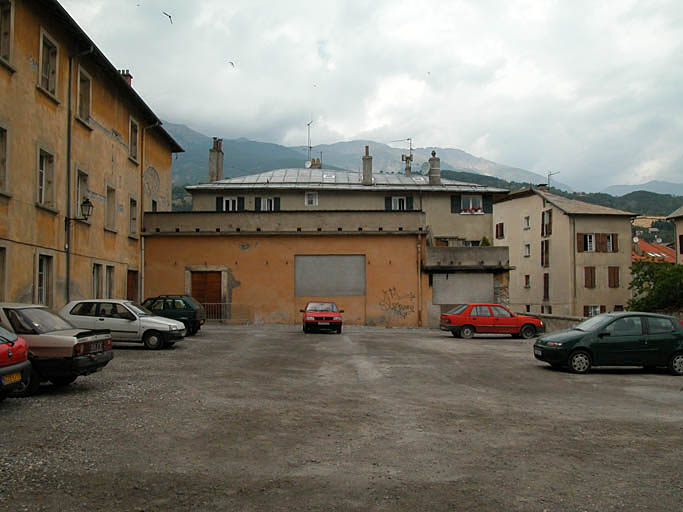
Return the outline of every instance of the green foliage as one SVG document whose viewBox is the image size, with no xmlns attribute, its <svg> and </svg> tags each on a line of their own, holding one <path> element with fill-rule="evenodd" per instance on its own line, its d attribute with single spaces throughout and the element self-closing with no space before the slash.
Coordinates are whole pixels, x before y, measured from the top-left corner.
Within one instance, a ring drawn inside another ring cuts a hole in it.
<svg viewBox="0 0 683 512">
<path fill-rule="evenodd" d="M 491 246 L 491 243 L 487 236 L 483 236 L 483 237 L 480 243 L 480 246 L 484 247 L 488 247 Z"/>
<path fill-rule="evenodd" d="M 634 297 L 629 303 L 629 310 L 650 311 L 680 311 L 683 307 L 683 265 L 662 262 L 638 261 L 633 263 L 632 270 L 632 281 L 629 287 L 634 292 Z"/>
</svg>

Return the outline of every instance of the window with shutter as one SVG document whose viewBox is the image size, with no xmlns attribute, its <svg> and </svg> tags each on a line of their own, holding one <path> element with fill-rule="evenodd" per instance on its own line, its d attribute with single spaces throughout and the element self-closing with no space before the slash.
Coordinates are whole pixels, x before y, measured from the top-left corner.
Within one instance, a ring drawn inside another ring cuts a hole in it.
<svg viewBox="0 0 683 512">
<path fill-rule="evenodd" d="M 216 196 L 216 211 L 218 212 L 222 212 L 223 210 L 223 198 L 222 196 L 218 196 L 217 198 Z"/>
<path fill-rule="evenodd" d="M 385 210 L 387 211 L 391 211 L 392 209 L 392 197 L 390 196 L 386 196 L 385 199 Z"/>
<path fill-rule="evenodd" d="M 255 211 L 261 211 L 261 199 L 260 197 L 256 197 L 255 200 Z"/>
<path fill-rule="evenodd" d="M 544 273 L 544 287 L 543 300 L 549 300 L 549 282 L 550 276 L 548 273 Z"/>
<path fill-rule="evenodd" d="M 588 267 L 584 267 L 584 280 L 585 288 L 595 288 L 595 267 L 591 267 L 587 266 Z"/>
<path fill-rule="evenodd" d="M 584 240 L 584 234 L 580 233 L 577 233 L 577 252 L 583 252 L 585 251 Z"/>
<path fill-rule="evenodd" d="M 608 284 L 609 288 L 619 288 L 620 284 L 620 270 L 618 266 L 609 266 L 608 269 Z"/>
<path fill-rule="evenodd" d="M 457 194 L 459 195 L 451 195 L 451 213 L 460 213 L 461 201 L 461 195 Z"/>
</svg>

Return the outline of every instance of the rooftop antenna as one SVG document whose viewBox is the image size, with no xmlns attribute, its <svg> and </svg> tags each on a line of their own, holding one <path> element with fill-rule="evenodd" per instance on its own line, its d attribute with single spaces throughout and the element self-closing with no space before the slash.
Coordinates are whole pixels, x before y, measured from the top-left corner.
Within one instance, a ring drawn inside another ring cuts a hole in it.
<svg viewBox="0 0 683 512">
<path fill-rule="evenodd" d="M 310 161 L 311 159 L 311 153 L 312 149 L 311 142 L 311 132 L 310 134 L 311 127 L 310 129 L 312 122 L 313 124 L 313 120 L 312 120 L 307 124 L 308 134 L 308 156 L 307 160 Z"/>
<path fill-rule="evenodd" d="M 554 172 L 548 171 L 547 176 L 547 181 L 548 189 L 550 189 L 550 180 L 551 176 L 556 175 L 560 173 L 560 171 L 556 171 Z"/>
<path fill-rule="evenodd" d="M 402 154 L 401 158 L 402 162 L 405 162 L 405 172 L 406 176 L 411 176 L 411 166 L 413 159 L 413 154 L 412 139 L 410 136 L 409 138 L 396 140 L 390 142 L 409 142 L 409 155 Z"/>
</svg>

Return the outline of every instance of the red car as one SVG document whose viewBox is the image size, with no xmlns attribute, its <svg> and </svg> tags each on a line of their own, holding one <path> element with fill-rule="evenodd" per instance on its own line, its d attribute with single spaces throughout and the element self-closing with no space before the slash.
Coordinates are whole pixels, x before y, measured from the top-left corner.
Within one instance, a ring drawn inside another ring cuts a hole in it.
<svg viewBox="0 0 683 512">
<path fill-rule="evenodd" d="M 27 345 L 24 339 L 5 329 L 0 326 L 0 402 L 4 399 L 9 392 L 20 386 L 28 380 L 31 367 L 28 357 L 28 352 Z"/>
<path fill-rule="evenodd" d="M 305 309 L 300 310 L 303 314 L 303 332 L 306 333 L 317 330 L 318 331 L 327 330 L 332 331 L 337 333 L 341 333 L 343 320 L 341 315 L 344 311 L 338 309 L 337 305 L 333 302 L 308 302 Z"/>
<path fill-rule="evenodd" d="M 447 313 L 440 315 L 440 328 L 451 332 L 454 337 L 472 338 L 475 333 L 511 334 L 526 339 L 532 338 L 538 333 L 545 332 L 545 327 L 542 321 L 534 317 L 514 314 L 504 306 L 497 304 L 465 304 L 457 306 Z"/>
</svg>

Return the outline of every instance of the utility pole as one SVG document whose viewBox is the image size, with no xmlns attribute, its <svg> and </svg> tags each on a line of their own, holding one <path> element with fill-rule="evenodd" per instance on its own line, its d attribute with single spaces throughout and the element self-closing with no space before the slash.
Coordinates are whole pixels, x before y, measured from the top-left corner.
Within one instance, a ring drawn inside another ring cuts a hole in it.
<svg viewBox="0 0 683 512">
<path fill-rule="evenodd" d="M 401 160 L 405 163 L 405 176 L 411 176 L 411 166 L 413 159 L 413 154 L 412 139 L 410 136 L 409 138 L 391 141 L 392 142 L 409 142 L 409 155 L 402 154 Z"/>
<path fill-rule="evenodd" d="M 550 180 L 551 176 L 556 175 L 560 173 L 560 171 L 553 172 L 549 171 L 548 170 L 547 177 L 547 185 L 549 190 L 550 188 Z"/>
<path fill-rule="evenodd" d="M 314 121 L 312 120 L 307 124 L 308 134 L 308 153 L 307 160 L 311 162 L 311 154 L 312 150 L 311 141 L 311 125 Z"/>
</svg>

